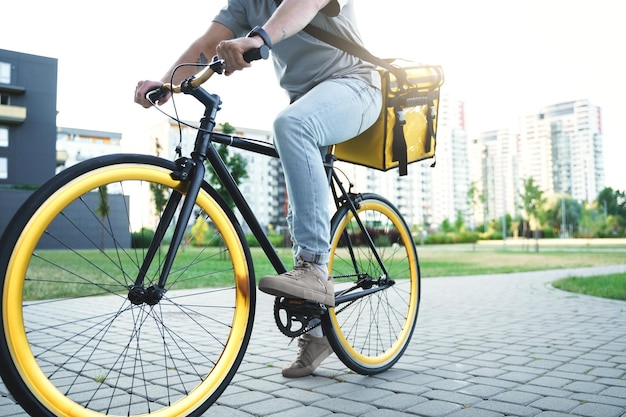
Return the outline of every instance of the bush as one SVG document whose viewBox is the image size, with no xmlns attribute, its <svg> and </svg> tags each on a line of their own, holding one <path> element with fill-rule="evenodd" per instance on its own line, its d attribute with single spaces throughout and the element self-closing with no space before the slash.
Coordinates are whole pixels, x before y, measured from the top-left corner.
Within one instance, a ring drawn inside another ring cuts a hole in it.
<svg viewBox="0 0 626 417">
<path fill-rule="evenodd" d="M 479 237 L 481 241 L 482 240 L 502 240 L 502 233 L 499 231 L 489 231 L 485 233 L 481 233 Z"/>
<path fill-rule="evenodd" d="M 450 232 L 448 233 L 436 233 L 427 235 L 424 242 L 426 244 L 442 244 L 465 243 L 475 243 L 479 238 L 479 234 L 476 232 Z"/>
<path fill-rule="evenodd" d="M 139 232 L 133 232 L 131 235 L 131 244 L 132 248 L 148 248 L 154 236 L 154 231 L 150 229 L 146 228 L 142 228 Z"/>
<path fill-rule="evenodd" d="M 390 236 L 386 235 L 379 235 L 375 238 L 374 242 L 377 247 L 387 247 L 391 246 L 392 242 Z"/>
<path fill-rule="evenodd" d="M 268 238 L 274 247 L 292 247 L 291 241 L 289 235 L 286 235 L 273 233 L 268 235 Z M 260 245 L 256 239 L 253 234 L 246 234 L 246 240 L 250 247 L 260 247 Z"/>
</svg>

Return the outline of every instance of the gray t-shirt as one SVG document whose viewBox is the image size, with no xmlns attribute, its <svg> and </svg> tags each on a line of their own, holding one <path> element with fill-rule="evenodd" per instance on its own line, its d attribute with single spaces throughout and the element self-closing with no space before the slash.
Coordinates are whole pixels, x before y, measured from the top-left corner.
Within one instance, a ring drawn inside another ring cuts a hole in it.
<svg viewBox="0 0 626 417">
<path fill-rule="evenodd" d="M 292 101 L 303 95 L 319 83 L 328 79 L 349 77 L 360 79 L 380 89 L 380 79 L 374 65 L 325 43 L 302 31 L 280 42 L 273 47 L 272 54 L 276 73 L 281 85 L 288 93 Z M 277 8 L 274 0 L 228 0 L 228 4 L 218 14 L 213 20 L 226 26 L 238 37 L 245 36 L 254 26 L 263 26 Z M 353 0 L 334 0 L 313 19 L 311 24 L 357 43 L 362 44 L 355 22 Z"/>
</svg>

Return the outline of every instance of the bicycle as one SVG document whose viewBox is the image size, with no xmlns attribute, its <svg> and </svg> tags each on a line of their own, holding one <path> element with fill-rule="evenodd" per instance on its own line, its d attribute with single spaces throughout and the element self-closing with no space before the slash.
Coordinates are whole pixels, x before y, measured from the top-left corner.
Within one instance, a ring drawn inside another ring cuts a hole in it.
<svg viewBox="0 0 626 417">
<path fill-rule="evenodd" d="M 198 416 L 208 409 L 228 386 L 241 363 L 251 335 L 256 303 L 256 280 L 251 250 L 237 219 L 224 199 L 205 180 L 205 159 L 216 172 L 277 274 L 287 270 L 215 148 L 217 143 L 275 158 L 279 157 L 272 144 L 214 131 L 221 99 L 199 86 L 221 70 L 221 61 L 214 61 L 198 78 L 190 78 L 177 86 L 166 85 L 162 88 L 191 95 L 205 106 L 192 154 L 172 161 L 150 155 L 120 154 L 97 157 L 68 168 L 41 186 L 23 205 L 3 234 L 0 258 L 2 319 L 0 337 L 1 376 L 16 399 L 29 414 L 40 416 L 101 416 L 105 415 Z M 372 193 L 356 193 L 342 184 L 331 148 L 324 163 L 337 210 L 331 220 L 332 246 L 329 273 L 335 280 L 336 304 L 333 309 L 309 301 L 275 298 L 274 311 L 276 323 L 283 333 L 293 338 L 320 324 L 339 359 L 353 371 L 367 375 L 386 371 L 398 361 L 408 345 L 416 325 L 420 296 L 419 264 L 411 232 L 398 210 L 385 198 Z M 131 230 L 139 203 L 142 232 L 155 225 L 148 247 L 131 243 Z M 184 235 L 193 224 L 202 225 L 208 237 L 199 247 L 185 244 Z M 115 214 L 105 200 L 116 197 L 124 209 Z M 157 213 L 153 199 L 164 202 Z"/>
</svg>

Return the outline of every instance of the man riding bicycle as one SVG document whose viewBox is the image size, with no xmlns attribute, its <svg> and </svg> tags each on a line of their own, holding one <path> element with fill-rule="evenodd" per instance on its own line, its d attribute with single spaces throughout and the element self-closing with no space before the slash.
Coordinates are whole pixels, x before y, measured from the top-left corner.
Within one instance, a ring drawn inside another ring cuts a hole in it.
<svg viewBox="0 0 626 417">
<path fill-rule="evenodd" d="M 225 75 L 231 75 L 252 65 L 243 59 L 243 53 L 265 45 L 270 48 L 279 83 L 290 97 L 290 105 L 278 114 L 274 123 L 274 142 L 284 170 L 289 200 L 288 222 L 293 243 L 295 263 L 293 270 L 281 275 L 263 277 L 259 282 L 259 289 L 271 295 L 311 300 L 334 307 L 334 289 L 332 278 L 327 276 L 330 247 L 330 195 L 323 160 L 327 146 L 351 139 L 371 126 L 379 116 L 382 103 L 379 75 L 375 66 L 321 41 L 301 31 L 308 23 L 357 43 L 362 43 L 356 27 L 353 0 L 228 0 L 228 4 L 213 19 L 206 32 L 190 45 L 159 81 L 140 80 L 135 91 L 135 102 L 147 108 L 151 105 L 145 95 L 166 82 L 178 83 L 200 71 L 215 54 L 225 62 Z M 300 338 L 298 358 L 282 370 L 285 377 L 301 377 L 311 374 L 332 351 L 319 326 Z M 180 63 L 196 62 L 198 66 L 185 66 L 173 71 Z M 159 100 L 160 105 L 169 100 L 169 95 Z"/>
</svg>

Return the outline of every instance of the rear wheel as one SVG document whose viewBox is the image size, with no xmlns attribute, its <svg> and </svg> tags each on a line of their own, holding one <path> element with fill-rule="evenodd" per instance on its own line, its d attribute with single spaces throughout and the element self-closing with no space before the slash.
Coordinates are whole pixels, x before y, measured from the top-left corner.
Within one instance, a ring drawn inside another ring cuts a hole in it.
<svg viewBox="0 0 626 417">
<path fill-rule="evenodd" d="M 416 325 L 420 295 L 420 275 L 416 249 L 409 229 L 398 210 L 390 202 L 375 194 L 362 194 L 356 218 L 345 204 L 332 220 L 330 271 L 334 279 L 337 305 L 324 316 L 323 326 L 330 343 L 340 360 L 351 369 L 360 374 L 375 374 L 388 369 L 398 361 L 407 347 Z M 366 233 L 360 228 L 357 216 L 374 243 L 375 252 L 368 243 Z M 377 254 L 384 267 L 384 271 L 377 259 Z"/>
<path fill-rule="evenodd" d="M 161 298 L 151 296 L 151 285 L 157 281 L 168 245 L 163 241 L 140 287 L 134 286 L 160 213 L 155 207 L 177 195 L 184 197 L 187 185 L 169 176 L 176 167 L 172 162 L 153 157 L 137 155 L 113 155 L 94 159 L 65 170 L 36 191 L 20 210 L 3 236 L 0 263 L 2 318 L 0 342 L 1 375 L 12 394 L 32 416 L 199 416 L 218 398 L 233 377 L 243 357 L 251 335 L 255 302 L 255 283 L 251 258 L 241 230 L 227 205 L 206 183 L 200 191 L 189 227 L 188 237 L 179 249 Z"/>
</svg>

